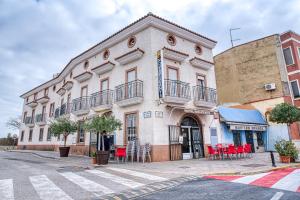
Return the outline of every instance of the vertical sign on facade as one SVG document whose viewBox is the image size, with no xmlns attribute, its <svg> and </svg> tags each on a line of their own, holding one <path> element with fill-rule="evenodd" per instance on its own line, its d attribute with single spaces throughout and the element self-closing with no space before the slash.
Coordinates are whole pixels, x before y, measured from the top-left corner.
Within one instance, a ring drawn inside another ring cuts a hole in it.
<svg viewBox="0 0 300 200">
<path fill-rule="evenodd" d="M 158 94 L 160 99 L 164 97 L 164 75 L 163 58 L 163 50 L 159 50 L 158 52 L 157 50 L 157 60 L 158 76 Z"/>
</svg>

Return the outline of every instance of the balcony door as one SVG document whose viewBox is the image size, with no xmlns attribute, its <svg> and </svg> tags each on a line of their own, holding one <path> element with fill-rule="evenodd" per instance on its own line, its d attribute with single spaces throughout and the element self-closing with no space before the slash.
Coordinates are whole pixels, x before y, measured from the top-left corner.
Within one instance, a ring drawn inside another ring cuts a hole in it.
<svg viewBox="0 0 300 200">
<path fill-rule="evenodd" d="M 108 102 L 108 96 L 109 92 L 108 94 L 109 86 L 109 79 L 107 78 L 108 79 L 101 80 L 100 85 L 100 94 L 102 94 L 98 97 L 100 97 L 99 101 L 100 105 L 104 104 Z"/>
<path fill-rule="evenodd" d="M 136 92 L 136 88 L 137 88 L 134 81 L 137 79 L 137 71 L 135 67 L 134 69 L 128 70 L 126 73 L 126 95 L 128 98 L 132 98 L 134 97 Z"/>
<path fill-rule="evenodd" d="M 88 90 L 87 86 L 85 86 L 81 88 L 81 97 L 84 97 L 88 96 Z"/>
<path fill-rule="evenodd" d="M 204 75 L 197 74 L 197 92 L 196 90 L 197 94 L 198 100 L 205 100 L 205 94 L 206 80 Z"/>
<path fill-rule="evenodd" d="M 169 67 L 167 69 L 167 76 L 168 82 L 167 87 L 167 91 L 169 94 L 169 95 L 174 97 L 178 96 L 179 89 L 178 84 L 179 77 L 179 73 L 177 68 Z"/>
<path fill-rule="evenodd" d="M 87 100 L 88 92 L 88 88 L 89 87 L 85 86 L 81 88 L 81 99 L 79 103 L 79 109 L 83 109 L 87 107 L 88 103 L 88 98 Z"/>
<path fill-rule="evenodd" d="M 42 122 L 45 118 L 46 106 L 43 106 L 42 109 L 42 120 L 41 118 Z"/>
</svg>

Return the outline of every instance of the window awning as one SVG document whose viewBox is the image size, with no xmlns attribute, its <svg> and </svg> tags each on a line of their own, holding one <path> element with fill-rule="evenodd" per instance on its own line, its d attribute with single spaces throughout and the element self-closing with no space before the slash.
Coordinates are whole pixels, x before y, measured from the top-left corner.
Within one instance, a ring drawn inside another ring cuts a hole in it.
<svg viewBox="0 0 300 200">
<path fill-rule="evenodd" d="M 267 123 L 262 114 L 257 110 L 249 110 L 232 108 L 224 107 L 218 107 L 218 113 L 219 111 L 221 121 L 224 122 L 232 127 L 234 127 L 231 125 L 238 125 L 251 126 L 255 125 L 263 127 L 267 126 Z"/>
</svg>

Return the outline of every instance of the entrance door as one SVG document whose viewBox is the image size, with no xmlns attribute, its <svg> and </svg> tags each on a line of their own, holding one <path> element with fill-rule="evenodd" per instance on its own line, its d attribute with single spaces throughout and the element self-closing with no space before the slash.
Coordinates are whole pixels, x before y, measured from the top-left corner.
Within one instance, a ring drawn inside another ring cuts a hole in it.
<svg viewBox="0 0 300 200">
<path fill-rule="evenodd" d="M 203 138 L 199 127 L 191 127 L 191 140 L 193 155 L 194 158 L 204 157 L 203 146 Z"/>
<path fill-rule="evenodd" d="M 191 157 L 191 152 L 190 135 L 190 127 L 182 127 L 181 130 L 181 134 L 183 138 L 182 147 L 183 160 L 184 159 L 190 159 Z"/>
<path fill-rule="evenodd" d="M 233 141 L 235 146 L 241 146 L 241 135 L 239 131 L 232 131 L 233 135 Z"/>
<path fill-rule="evenodd" d="M 253 138 L 253 134 L 252 131 L 245 131 L 246 141 L 247 144 L 251 144 L 251 149 L 254 154 L 255 151 Z"/>
</svg>

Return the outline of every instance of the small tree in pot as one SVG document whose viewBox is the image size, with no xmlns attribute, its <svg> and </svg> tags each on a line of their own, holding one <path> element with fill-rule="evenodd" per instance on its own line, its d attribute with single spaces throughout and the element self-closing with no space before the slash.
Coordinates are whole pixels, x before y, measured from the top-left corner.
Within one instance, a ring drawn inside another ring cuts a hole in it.
<svg viewBox="0 0 300 200">
<path fill-rule="evenodd" d="M 74 133 L 77 129 L 78 127 L 78 123 L 72 121 L 68 118 L 59 118 L 51 122 L 50 126 L 50 130 L 51 132 L 54 136 L 58 136 L 61 134 L 63 135 L 64 141 L 64 145 L 63 147 L 59 147 L 60 155 L 60 157 L 68 157 L 69 152 L 70 148 L 69 146 L 66 146 L 66 142 L 69 135 Z"/>
<path fill-rule="evenodd" d="M 108 163 L 109 155 L 109 151 L 106 151 L 104 147 L 104 136 L 105 134 L 109 134 L 118 129 L 120 130 L 122 125 L 121 121 L 117 119 L 113 116 L 95 116 L 90 120 L 86 122 L 84 128 L 88 131 L 97 133 L 97 137 L 98 137 L 100 133 L 101 137 L 100 140 L 101 146 L 101 150 L 97 151 L 97 164 L 106 164 Z"/>
<path fill-rule="evenodd" d="M 281 160 L 281 162 L 286 163 L 290 163 L 291 159 L 296 160 L 298 157 L 298 152 L 293 142 L 291 141 L 281 140 L 276 142 L 275 147 L 276 151 L 279 153 Z"/>
</svg>

